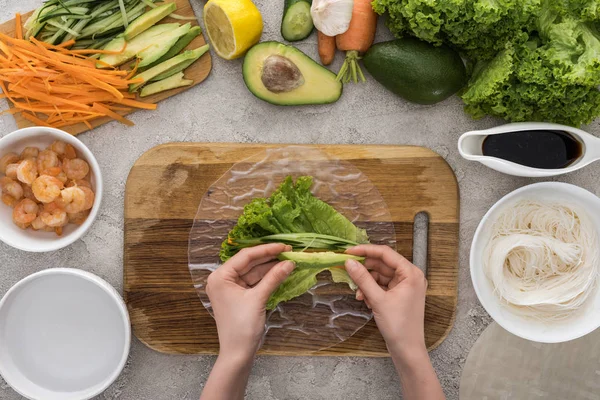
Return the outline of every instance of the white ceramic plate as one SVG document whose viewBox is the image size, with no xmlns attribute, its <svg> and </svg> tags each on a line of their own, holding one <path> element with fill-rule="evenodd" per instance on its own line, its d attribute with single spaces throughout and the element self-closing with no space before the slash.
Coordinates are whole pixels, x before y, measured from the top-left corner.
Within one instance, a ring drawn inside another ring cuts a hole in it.
<svg viewBox="0 0 600 400">
<path fill-rule="evenodd" d="M 95 200 L 89 215 L 82 225 L 69 224 L 65 226 L 62 236 L 58 236 L 53 232 L 35 231 L 31 229 L 24 230 L 17 227 L 12 220 L 12 209 L 0 202 L 0 240 L 9 245 L 18 249 L 31 252 L 45 252 L 57 250 L 71 244 L 83 236 L 90 227 L 96 218 L 101 205 L 103 189 L 103 183 L 100 168 L 95 158 L 91 152 L 80 140 L 65 132 L 57 129 L 46 127 L 31 127 L 17 130 L 5 136 L 0 139 L 0 156 L 13 151 L 19 154 L 26 146 L 34 146 L 44 150 L 56 140 L 61 140 L 74 146 L 79 157 L 87 161 L 90 167 L 90 181 L 95 194 Z"/>
<path fill-rule="evenodd" d="M 129 318 L 125 304 L 113 287 L 95 275 L 76 269 L 57 268 L 45 270 L 26 277 L 10 289 L 0 302 L 0 373 L 8 384 L 21 395 L 31 400 L 87 400 L 103 392 L 120 374 L 126 362 L 130 346 L 131 335 Z"/>
<path fill-rule="evenodd" d="M 523 317 L 512 312 L 510 308 L 502 304 L 499 298 L 494 292 L 493 284 L 485 275 L 482 262 L 483 256 L 483 251 L 491 236 L 491 226 L 495 220 L 504 209 L 523 199 L 536 199 L 542 201 L 567 203 L 584 210 L 587 214 L 592 219 L 600 234 L 600 199 L 588 191 L 577 186 L 569 184 L 556 182 L 542 182 L 523 187 L 510 193 L 497 202 L 486 214 L 481 221 L 477 229 L 472 243 L 470 257 L 470 272 L 475 291 L 482 305 L 494 320 L 506 330 L 522 338 L 538 342 L 551 343 L 563 342 L 575 339 L 590 333 L 600 326 L 600 288 L 596 288 L 595 292 L 588 300 L 582 309 L 578 310 L 570 317 L 561 321 L 545 322 Z"/>
</svg>

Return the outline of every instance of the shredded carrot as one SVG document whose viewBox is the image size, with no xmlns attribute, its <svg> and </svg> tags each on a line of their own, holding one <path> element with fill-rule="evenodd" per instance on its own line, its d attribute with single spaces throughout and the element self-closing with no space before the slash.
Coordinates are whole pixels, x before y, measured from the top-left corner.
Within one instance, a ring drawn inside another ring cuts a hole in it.
<svg viewBox="0 0 600 400">
<path fill-rule="evenodd" d="M 127 125 L 131 126 L 135 125 L 131 121 L 125 118 L 119 114 L 105 107 L 98 103 L 94 103 L 92 107 L 92 109 L 96 110 L 118 121 Z"/>
<path fill-rule="evenodd" d="M 16 13 L 15 18 L 15 34 L 17 39 L 23 39 L 22 24 L 21 17 L 20 13 Z"/>
<path fill-rule="evenodd" d="M 72 40 L 58 45 L 47 44 L 32 37 L 24 41 L 21 25 L 21 17 L 17 14 L 15 39 L 0 32 L 0 98 L 7 98 L 13 107 L 0 113 L 20 114 L 25 119 L 37 125 L 59 127 L 84 123 L 90 130 L 95 120 L 107 117 L 127 125 L 134 124 L 122 115 L 135 109 L 156 109 L 156 105 L 136 100 L 136 95 L 128 91 L 130 84 L 140 83 L 140 79 L 133 79 L 137 71 L 137 63 L 131 71 L 120 70 L 116 68 L 96 68 L 100 66 L 105 67 L 99 60 L 87 57 L 86 54 L 119 54 L 125 50 L 125 46 L 120 51 L 90 50 L 71 50 L 67 48 L 75 43 Z"/>
</svg>

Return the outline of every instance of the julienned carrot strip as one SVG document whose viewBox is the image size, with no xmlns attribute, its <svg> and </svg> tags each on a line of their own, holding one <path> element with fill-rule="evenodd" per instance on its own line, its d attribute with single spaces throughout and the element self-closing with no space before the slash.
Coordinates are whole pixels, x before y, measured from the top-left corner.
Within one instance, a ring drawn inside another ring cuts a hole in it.
<svg viewBox="0 0 600 400">
<path fill-rule="evenodd" d="M 157 106 L 156 104 L 148 103 L 143 102 L 134 100 L 126 99 L 121 99 L 121 100 L 117 102 L 120 104 L 142 109 L 154 110 L 158 107 Z"/>
<path fill-rule="evenodd" d="M 26 40 L 10 37 L 0 32 L 0 88 L 3 93 L 0 97 L 9 99 L 14 108 L 6 112 L 19 113 L 33 124 L 59 127 L 82 123 L 91 129 L 93 120 L 107 117 L 132 126 L 132 122 L 118 113 L 133 111 L 137 108 L 154 110 L 157 105 L 135 100 L 135 94 L 127 92 L 131 83 L 139 83 L 141 79 L 133 79 L 137 71 L 137 64 L 130 72 L 113 68 L 97 69 L 98 60 L 88 57 L 84 54 L 97 53 L 117 54 L 125 50 L 125 46 L 121 51 L 71 50 L 67 48 L 72 42 L 59 45 L 50 45 L 33 38 Z"/>
<path fill-rule="evenodd" d="M 23 39 L 22 25 L 20 13 L 16 13 L 15 16 L 15 34 L 17 39 Z"/>
<path fill-rule="evenodd" d="M 117 113 L 105 107 L 98 103 L 94 103 L 92 107 L 92 109 L 97 110 L 102 113 L 114 119 L 127 125 L 132 126 L 134 125 L 133 122 L 124 117 Z"/>
<path fill-rule="evenodd" d="M 51 126 L 44 121 L 31 114 L 24 112 L 21 113 L 21 114 L 23 118 L 24 118 L 36 124 L 36 125 L 47 126 Z"/>
</svg>

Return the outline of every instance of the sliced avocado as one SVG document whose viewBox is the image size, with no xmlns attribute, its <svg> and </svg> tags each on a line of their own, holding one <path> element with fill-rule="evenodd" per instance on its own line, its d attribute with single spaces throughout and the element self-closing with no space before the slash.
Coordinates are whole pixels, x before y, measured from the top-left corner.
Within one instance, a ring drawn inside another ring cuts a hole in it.
<svg viewBox="0 0 600 400">
<path fill-rule="evenodd" d="M 143 87 L 140 93 L 140 97 L 145 97 L 153 94 L 172 89 L 192 85 L 195 81 L 188 79 L 184 79 L 184 72 L 179 72 L 167 78 L 147 85 Z"/>
<path fill-rule="evenodd" d="M 135 37 L 148 29 L 159 21 L 175 11 L 176 7 L 176 3 L 168 3 L 157 7 L 143 14 L 130 23 L 124 32 L 125 39 L 129 41 Z"/>
<path fill-rule="evenodd" d="M 364 257 L 361 257 L 347 254 L 330 252 L 283 252 L 278 257 L 280 261 L 289 260 L 294 261 L 299 269 L 300 267 L 313 268 L 327 268 L 340 266 L 344 266 L 346 260 L 351 259 L 356 260 L 360 262 L 364 261 Z"/>
<path fill-rule="evenodd" d="M 172 68 L 176 68 L 180 63 L 184 63 L 190 60 L 196 60 L 205 52 L 201 48 L 186 51 L 181 54 L 170 59 L 133 77 L 132 79 L 142 79 L 142 82 L 129 85 L 129 92 L 134 92 L 153 78 L 163 73 L 168 71 Z"/>
<path fill-rule="evenodd" d="M 142 60 L 138 65 L 143 67 L 148 65 L 159 59 L 161 57 L 177 42 L 180 37 L 188 33 L 191 28 L 191 24 L 188 23 L 176 29 L 166 32 L 159 37 L 155 37 L 155 42 L 151 44 L 136 55 Z"/>
<path fill-rule="evenodd" d="M 201 28 L 198 26 L 193 26 L 188 32 L 188 33 L 178 39 L 178 41 L 169 49 L 170 50 L 154 62 L 144 67 L 138 67 L 138 71 L 142 72 L 171 58 L 175 56 L 181 52 L 191 41 L 201 33 Z"/>
<path fill-rule="evenodd" d="M 151 82 L 162 80 L 167 78 L 179 72 L 184 70 L 196 61 L 198 59 L 191 59 L 184 62 L 179 63 L 178 65 L 159 75 L 149 80 Z M 206 44 L 198 48 L 200 56 L 198 58 L 208 51 L 210 45 Z"/>
<path fill-rule="evenodd" d="M 243 75 L 246 86 L 257 97 L 272 104 L 285 105 L 325 104 L 337 101 L 342 94 L 342 83 L 336 80 L 336 75 L 313 60 L 295 47 L 287 45 L 274 41 L 260 43 L 252 47 L 245 56 L 243 67 Z"/>
<path fill-rule="evenodd" d="M 163 24 L 157 25 L 149 29 L 130 41 L 128 41 L 124 51 L 118 54 L 102 54 L 99 59 L 102 63 L 97 63 L 97 67 L 101 68 L 109 66 L 118 66 L 132 59 L 140 52 L 152 44 L 156 42 L 156 37 L 170 31 L 177 29 L 180 25 L 176 23 L 172 23 L 170 24 Z M 107 44 L 103 50 L 119 51 L 122 49 L 126 41 L 123 36 L 118 36 Z"/>
</svg>

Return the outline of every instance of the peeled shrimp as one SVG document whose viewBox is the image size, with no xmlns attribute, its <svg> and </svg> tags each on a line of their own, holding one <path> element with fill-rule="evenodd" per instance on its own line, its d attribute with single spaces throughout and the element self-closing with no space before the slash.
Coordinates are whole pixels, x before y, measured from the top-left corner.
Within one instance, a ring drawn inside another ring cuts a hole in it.
<svg viewBox="0 0 600 400">
<path fill-rule="evenodd" d="M 94 203 L 95 198 L 95 194 L 94 193 L 89 187 L 83 186 L 77 186 L 84 192 L 85 196 L 85 201 L 83 211 L 88 210 L 92 208 Z"/>
<path fill-rule="evenodd" d="M 19 156 L 15 153 L 11 152 L 6 154 L 0 158 L 0 173 L 6 173 L 6 167 L 10 164 L 16 163 L 20 160 Z"/>
<path fill-rule="evenodd" d="M 40 174 L 47 174 L 46 171 L 51 168 L 55 168 L 59 167 L 60 163 L 58 156 L 54 151 L 48 149 L 39 153 L 37 160 L 37 168 Z M 58 168 L 59 173 L 61 168 Z"/>
<path fill-rule="evenodd" d="M 69 213 L 68 216 L 69 222 L 74 224 L 81 225 L 87 218 L 90 212 L 89 210 L 85 210 L 87 211 L 83 211 L 76 213 Z"/>
<path fill-rule="evenodd" d="M 16 205 L 13 211 L 13 221 L 20 226 L 25 225 L 27 226 L 37 218 L 37 214 L 39 210 L 39 206 L 33 201 L 29 199 L 23 199 Z"/>
<path fill-rule="evenodd" d="M 32 185 L 32 190 L 34 195 L 37 200 L 44 203 L 48 203 L 52 202 L 59 197 L 63 188 L 63 184 L 60 180 L 55 177 L 47 175 L 42 175 L 35 180 Z"/>
<path fill-rule="evenodd" d="M 2 193 L 8 195 L 12 197 L 16 200 L 20 200 L 23 196 L 23 190 L 20 184 L 12 179 L 7 177 L 2 177 L 4 178 L 0 178 L 0 186 L 2 190 Z"/>
<path fill-rule="evenodd" d="M 68 187 L 77 186 L 82 187 L 86 187 L 92 189 L 92 186 L 90 182 L 86 180 L 82 179 L 78 180 L 71 180 L 67 182 L 65 186 Z"/>
<path fill-rule="evenodd" d="M 30 158 L 20 162 L 17 168 L 17 176 L 18 180 L 24 183 L 28 184 L 32 184 L 38 176 L 37 168 L 36 163 L 34 159 Z"/>
<path fill-rule="evenodd" d="M 39 149 L 36 147 L 26 147 L 21 153 L 20 158 L 23 160 L 30 158 L 35 158 L 37 157 L 39 153 Z"/>
<path fill-rule="evenodd" d="M 38 216 L 33 222 L 32 220 L 31 227 L 35 230 L 44 230 L 48 227 L 47 226 L 42 220 L 41 216 Z"/>
<path fill-rule="evenodd" d="M 55 228 L 65 226 L 68 222 L 68 217 L 66 211 L 62 208 L 55 202 L 44 204 L 44 210 L 40 213 L 41 221 L 49 227 Z"/>
<path fill-rule="evenodd" d="M 6 176 L 12 179 L 17 179 L 17 169 L 19 165 L 18 163 L 13 163 L 8 165 L 7 164 L 5 171 Z"/>
<path fill-rule="evenodd" d="M 62 190 L 61 193 L 61 204 L 64 208 L 67 213 L 77 213 L 85 210 L 86 202 L 86 194 L 81 188 L 77 187 L 70 187 Z"/>
<path fill-rule="evenodd" d="M 73 159 L 65 159 L 63 162 L 63 170 L 66 174 L 69 179 L 76 180 L 85 178 L 89 172 L 89 166 L 87 162 L 78 158 Z"/>
<path fill-rule="evenodd" d="M 56 178 L 62 182 L 63 184 L 67 183 L 68 179 L 67 176 L 64 171 L 61 171 L 57 176 L 56 174 Z"/>
<path fill-rule="evenodd" d="M 77 157 L 77 155 L 74 147 L 71 145 L 61 141 L 54 141 L 50 147 L 50 149 L 56 153 L 59 157 L 69 159 L 73 159 Z"/>
<path fill-rule="evenodd" d="M 25 184 L 21 184 L 23 191 L 23 197 L 26 198 L 30 199 L 36 202 L 40 202 L 39 201 L 35 196 L 34 194 L 31 186 Z"/>
<path fill-rule="evenodd" d="M 17 204 L 18 200 L 11 196 L 7 194 L 2 194 L 1 197 L 2 202 L 8 206 L 10 207 L 14 207 Z"/>
</svg>

